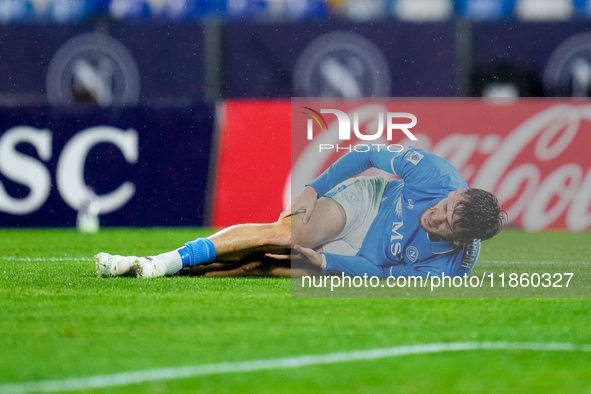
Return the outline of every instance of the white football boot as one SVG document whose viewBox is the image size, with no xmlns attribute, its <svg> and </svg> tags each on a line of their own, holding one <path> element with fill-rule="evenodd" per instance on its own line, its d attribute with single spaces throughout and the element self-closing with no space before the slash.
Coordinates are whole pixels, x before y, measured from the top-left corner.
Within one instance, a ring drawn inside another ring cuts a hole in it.
<svg viewBox="0 0 591 394">
<path fill-rule="evenodd" d="M 154 256 L 148 257 L 141 257 L 136 259 L 133 263 L 136 275 L 139 278 L 148 278 L 161 277 L 166 275 L 167 268 L 165 263 L 161 261 L 161 260 Z"/>
<path fill-rule="evenodd" d="M 94 256 L 96 269 L 97 273 L 99 277 L 113 277 L 127 275 L 129 274 L 134 262 L 139 257 L 135 256 L 128 256 L 112 255 L 102 252 Z"/>
</svg>

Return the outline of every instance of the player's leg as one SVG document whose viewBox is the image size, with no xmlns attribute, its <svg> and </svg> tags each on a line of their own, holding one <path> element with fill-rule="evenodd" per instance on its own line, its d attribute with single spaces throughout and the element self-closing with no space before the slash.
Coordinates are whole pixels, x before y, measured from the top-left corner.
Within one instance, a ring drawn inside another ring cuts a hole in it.
<svg viewBox="0 0 591 394">
<path fill-rule="evenodd" d="M 155 256 L 138 258 L 134 263 L 135 269 L 130 268 L 127 272 L 119 270 L 122 275 L 135 271 L 137 276 L 146 277 L 173 275 L 185 267 L 192 267 L 197 265 L 215 262 L 222 263 L 231 263 L 256 258 L 257 254 L 262 255 L 266 253 L 289 253 L 293 243 L 308 247 L 315 247 L 332 239 L 341 232 L 346 220 L 344 211 L 340 205 L 330 198 L 321 198 L 309 222 L 305 226 L 302 222 L 300 213 L 274 223 L 264 224 L 243 224 L 232 226 L 218 232 L 207 238 L 201 238 L 188 242 L 178 249 Z M 102 262 L 97 258 L 97 269 L 100 273 L 113 271 L 108 269 L 98 269 Z"/>
<path fill-rule="evenodd" d="M 174 274 L 184 268 L 213 262 L 222 263 L 234 263 L 243 261 L 260 259 L 266 253 L 290 253 L 293 243 L 308 247 L 313 248 L 333 239 L 341 232 L 346 220 L 344 212 L 341 206 L 333 200 L 328 198 L 321 198 L 318 203 L 313 215 L 307 224 L 303 224 L 300 213 L 276 222 L 267 224 L 242 224 L 229 227 L 218 232 L 207 238 L 201 238 L 188 242 L 182 247 L 176 250 L 153 257 L 139 258 L 136 263 L 138 276 L 152 277 Z"/>
<path fill-rule="evenodd" d="M 247 260 L 236 263 L 221 263 L 203 264 L 190 268 L 186 268 L 180 271 L 178 275 L 185 276 L 224 277 L 241 277 L 254 276 L 281 277 L 285 278 L 307 276 L 314 276 L 322 274 L 320 268 L 309 263 L 307 259 L 277 259 L 263 256 L 262 258 L 251 261 Z"/>
<path fill-rule="evenodd" d="M 208 237 L 215 249 L 216 257 L 215 262 L 237 262 L 258 254 L 277 253 L 290 253 L 292 247 L 296 244 L 312 248 L 319 246 L 335 238 L 342 230 L 346 221 L 345 213 L 341 206 L 332 199 L 324 197 L 319 200 L 312 216 L 307 224 L 302 223 L 303 213 L 297 213 L 282 220 L 268 224 L 243 224 L 230 227 Z M 198 260 L 191 265 L 201 264 Z"/>
<path fill-rule="evenodd" d="M 318 207 L 314 212 L 308 225 L 302 225 L 302 213 L 291 218 L 291 246 L 298 245 L 317 249 L 321 246 L 324 252 L 353 256 L 358 252 L 379 210 L 383 194 L 389 183 L 385 177 L 359 177 L 345 181 L 329 191 L 326 196 L 318 201 Z M 189 274 L 221 277 L 258 275 L 295 277 L 299 276 L 321 274 L 320 268 L 312 264 L 301 256 L 286 256 L 287 253 L 279 253 L 281 260 L 261 259 L 261 255 L 247 256 L 243 254 L 235 262 L 219 263 L 198 266 L 194 269 L 184 270 L 183 273 Z M 283 240 L 278 241 L 276 245 L 285 245 L 287 233 L 283 231 L 273 231 L 273 235 L 284 234 Z M 285 258 L 292 258 L 285 265 Z M 271 253 L 271 247 L 264 250 Z M 242 241 L 247 239 L 240 236 Z M 240 249 L 240 254 L 245 250 Z"/>
<path fill-rule="evenodd" d="M 305 226 L 302 221 L 303 213 L 298 213 L 272 224 L 258 225 L 240 225 L 231 227 L 211 236 L 210 240 L 214 242 L 218 255 L 215 263 L 196 265 L 180 272 L 184 275 L 200 275 L 214 277 L 253 276 L 260 276 L 287 277 L 320 274 L 320 270 L 303 260 L 286 260 L 266 257 L 267 254 L 289 255 L 293 246 L 297 244 L 313 248 L 318 247 L 332 240 L 342 231 L 346 220 L 342 207 L 332 199 L 322 197 L 318 202 L 314 214 Z M 251 234 L 255 234 L 255 239 L 250 239 Z"/>
<path fill-rule="evenodd" d="M 95 256 L 99 276 L 111 276 L 132 275 L 152 277 L 157 276 L 172 275 L 184 268 L 212 262 L 227 263 L 237 262 L 252 255 L 263 246 L 267 244 L 271 251 L 283 251 L 289 247 L 289 236 L 284 236 L 283 232 L 290 227 L 284 223 L 275 223 L 271 224 L 242 224 L 229 227 L 207 238 L 200 238 L 186 243 L 180 248 L 154 256 L 145 257 L 113 256 L 106 253 L 100 253 Z"/>
</svg>

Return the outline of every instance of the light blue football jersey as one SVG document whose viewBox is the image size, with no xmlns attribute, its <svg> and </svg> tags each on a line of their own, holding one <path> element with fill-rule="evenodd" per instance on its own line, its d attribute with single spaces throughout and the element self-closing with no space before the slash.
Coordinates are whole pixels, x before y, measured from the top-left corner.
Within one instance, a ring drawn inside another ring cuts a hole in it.
<svg viewBox="0 0 591 394">
<path fill-rule="evenodd" d="M 436 240 L 419 226 L 419 216 L 424 209 L 447 197 L 450 191 L 468 188 L 467 184 L 455 167 L 446 160 L 427 151 L 411 147 L 401 152 L 390 152 L 383 146 L 374 145 L 369 152 L 351 152 L 342 157 L 310 184 L 322 196 L 337 184 L 362 172 L 369 168 L 374 167 L 395 175 L 402 179 L 392 179 L 385 190 L 378 212 L 356 256 L 344 256 L 325 253 L 327 265 L 323 272 L 328 275 L 344 273 L 353 276 L 376 276 L 380 277 L 395 276 L 462 276 L 471 272 L 480 252 L 480 240 L 475 239 L 472 243 L 459 246 L 445 240 Z"/>
</svg>

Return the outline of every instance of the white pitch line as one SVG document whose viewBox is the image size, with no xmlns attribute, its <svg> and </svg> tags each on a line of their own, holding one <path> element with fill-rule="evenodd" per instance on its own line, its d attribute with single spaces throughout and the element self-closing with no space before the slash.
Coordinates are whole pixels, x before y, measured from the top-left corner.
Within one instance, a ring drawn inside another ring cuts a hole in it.
<svg viewBox="0 0 591 394">
<path fill-rule="evenodd" d="M 80 261 L 93 261 L 93 258 L 85 257 L 51 257 L 47 258 L 39 257 L 35 258 L 23 257 L 5 257 L 0 259 L 13 262 L 43 262 L 47 261 L 52 262 Z"/>
<path fill-rule="evenodd" d="M 581 264 L 585 265 L 587 264 L 591 264 L 591 262 L 581 262 L 573 261 L 561 262 L 559 263 L 555 261 L 544 261 L 526 262 L 514 260 L 512 261 L 508 261 L 486 260 L 479 260 L 477 264 L 509 264 L 532 265 L 554 265 L 558 264 L 562 265 L 567 264 Z"/>
<path fill-rule="evenodd" d="M 6 257 L 0 258 L 0 260 L 4 260 L 14 262 L 40 262 L 47 261 L 54 262 L 77 261 L 91 261 L 95 260 L 91 257 L 86 256 L 82 257 L 50 257 L 46 258 L 40 257 Z M 487 260 L 480 260 L 477 264 L 516 264 L 541 265 L 558 264 L 557 262 L 553 261 L 524 262 L 515 260 L 511 261 Z M 562 262 L 559 264 L 591 264 L 591 262 L 584 262 L 571 261 L 567 262 Z"/>
<path fill-rule="evenodd" d="M 148 382 L 230 373 L 248 372 L 277 369 L 296 368 L 307 366 L 364 360 L 372 360 L 410 355 L 454 351 L 481 350 L 523 350 L 548 351 L 591 352 L 591 345 L 579 345 L 568 343 L 535 343 L 525 342 L 521 343 L 501 342 L 458 342 L 450 343 L 421 344 L 345 352 L 341 352 L 317 355 L 306 355 L 291 357 L 234 362 L 228 362 L 190 366 L 126 372 L 107 375 L 101 375 L 55 380 L 33 381 L 0 385 L 0 394 L 20 394 L 36 392 L 56 392 L 91 389 L 136 384 Z"/>
<path fill-rule="evenodd" d="M 82 257 L 50 257 L 46 258 L 40 257 L 6 257 L 0 258 L 0 260 L 4 260 L 14 262 L 42 262 L 46 261 L 55 262 L 78 261 L 91 261 L 95 260 L 91 257 L 86 256 Z M 558 263 L 554 261 L 545 261 L 529 262 L 525 262 L 514 260 L 510 261 L 488 260 L 481 260 L 477 262 L 480 264 L 512 264 L 545 265 L 553 265 Z M 567 262 L 562 262 L 559 264 L 591 264 L 591 262 L 584 262 L 571 261 Z"/>
</svg>

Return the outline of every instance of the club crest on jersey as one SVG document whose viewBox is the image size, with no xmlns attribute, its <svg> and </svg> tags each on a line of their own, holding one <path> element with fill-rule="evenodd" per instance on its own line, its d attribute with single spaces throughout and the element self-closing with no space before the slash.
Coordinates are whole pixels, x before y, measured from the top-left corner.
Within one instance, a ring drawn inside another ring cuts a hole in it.
<svg viewBox="0 0 591 394">
<path fill-rule="evenodd" d="M 358 203 L 359 199 L 358 195 L 355 193 L 349 190 L 347 190 L 346 192 L 345 190 L 344 196 L 345 200 L 351 205 L 354 205 Z"/>
<path fill-rule="evenodd" d="M 421 160 L 421 159 L 425 156 L 418 152 L 413 152 L 405 159 L 414 165 L 416 166 Z"/>
<path fill-rule="evenodd" d="M 406 254 L 405 252 L 406 257 L 409 261 L 414 263 L 418 258 L 419 253 L 417 248 L 413 246 L 408 246 L 410 247 L 406 248 Z"/>
</svg>

